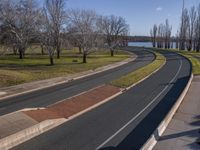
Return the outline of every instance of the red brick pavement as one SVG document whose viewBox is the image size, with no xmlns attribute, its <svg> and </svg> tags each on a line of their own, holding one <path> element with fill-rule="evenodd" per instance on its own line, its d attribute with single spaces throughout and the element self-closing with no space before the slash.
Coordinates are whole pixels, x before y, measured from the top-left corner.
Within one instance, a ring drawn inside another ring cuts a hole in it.
<svg viewBox="0 0 200 150">
<path fill-rule="evenodd" d="M 106 99 L 119 92 L 120 92 L 120 89 L 116 87 L 109 85 L 104 85 L 88 91 L 79 95 L 69 98 L 63 101 L 50 106 L 45 109 L 38 110 L 26 111 L 24 113 L 36 120 L 40 122 L 46 120 L 50 119 L 63 118 L 67 118 L 76 114 L 98 103 Z"/>
</svg>

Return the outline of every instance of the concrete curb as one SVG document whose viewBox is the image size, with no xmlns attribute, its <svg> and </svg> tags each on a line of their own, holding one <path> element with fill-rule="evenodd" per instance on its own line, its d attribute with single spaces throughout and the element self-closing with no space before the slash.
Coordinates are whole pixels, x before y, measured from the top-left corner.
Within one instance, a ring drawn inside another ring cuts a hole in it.
<svg viewBox="0 0 200 150">
<path fill-rule="evenodd" d="M 1 117 L 14 114 L 18 112 L 29 111 L 34 110 L 38 110 L 45 109 L 45 107 L 39 107 L 35 108 L 26 108 L 22 109 L 12 112 L 11 112 L 7 114 L 1 115 L 0 117 Z M 1 149 L 0 148 L 0 150 L 1 150 Z"/>
<path fill-rule="evenodd" d="M 160 67 L 150 74 L 144 78 L 140 80 L 136 83 L 132 85 L 125 89 L 120 89 L 122 90 L 113 95 L 94 105 L 74 115 L 73 115 L 66 119 L 67 118 L 65 118 L 46 120 L 33 126 L 23 130 L 14 134 L 4 138 L 0 140 L 0 149 L 9 149 L 18 145 L 45 132 L 58 126 L 81 115 L 103 104 L 120 95 L 125 91 L 128 90 L 148 78 L 162 68 L 166 63 L 166 60 Z M 27 108 L 20 111 L 32 110 L 41 109 L 45 109 L 43 108 Z M 102 84 L 101 86 L 103 86 Z M 84 91 L 83 93 L 85 93 Z"/>
<path fill-rule="evenodd" d="M 130 90 L 129 89 L 135 86 L 149 77 L 155 73 L 159 70 L 165 65 L 166 61 L 160 67 L 150 74 L 136 83 L 125 89 L 122 89 L 118 92 L 117 93 L 90 107 L 73 115 L 66 119 L 66 118 L 55 119 L 47 120 L 44 121 L 31 127 L 30 127 L 19 132 L 4 138 L 0 140 L 0 149 L 9 149 L 18 145 L 26 141 L 30 140 L 30 139 L 58 126 L 81 115 L 103 104 L 120 95 L 126 90 Z M 31 110 L 43 109 L 45 108 L 29 108 L 25 109 L 20 110 L 22 111 Z M 102 86 L 104 85 L 100 85 L 100 86 L 93 88 L 94 89 Z M 91 88 L 89 91 L 92 90 Z M 83 93 L 87 92 L 85 91 L 86 92 L 81 92 Z M 80 95 L 79 93 L 78 95 Z"/>
<path fill-rule="evenodd" d="M 67 100 L 68 99 L 70 99 L 78 96 L 88 92 L 96 89 L 101 87 L 105 86 L 105 84 L 101 84 L 103 85 L 100 85 L 96 87 L 90 89 L 86 91 L 84 91 L 75 95 L 74 95 L 70 97 L 56 102 L 47 106 L 48 107 L 52 106 L 59 103 Z M 35 110 L 39 109 L 43 109 L 43 107 L 41 108 L 36 108 Z M 26 110 L 27 109 L 23 109 L 26 111 L 29 110 L 29 108 Z M 32 109 L 33 110 L 35 109 L 30 108 L 30 110 Z M 45 110 L 45 107 L 44 108 Z"/>
<path fill-rule="evenodd" d="M 122 93 L 122 91 L 119 92 L 111 96 L 96 104 L 74 115 L 73 115 L 66 119 L 66 118 L 53 119 L 42 121 L 42 122 L 14 134 L 4 138 L 0 140 L 0 149 L 2 150 L 6 150 L 14 147 L 35 137 L 43 133 L 60 125 L 77 117 L 99 106 L 107 102 L 115 97 L 116 97 Z M 35 109 L 29 109 L 32 110 L 37 110 Z M 25 108 L 24 110 L 26 110 Z M 27 110 L 29 110 L 28 108 Z"/>
<path fill-rule="evenodd" d="M 80 112 L 69 117 L 68 120 L 71 120 L 89 111 L 95 108 L 96 108 L 101 105 L 109 101 L 118 96 L 122 94 L 122 91 L 119 92 L 109 97 L 98 103 L 97 103 L 94 105 Z"/>
<path fill-rule="evenodd" d="M 156 145 L 157 141 L 159 138 L 164 132 L 168 125 L 172 119 L 174 115 L 179 107 L 188 91 L 193 79 L 193 74 L 191 74 L 190 78 L 187 84 L 182 93 L 179 97 L 175 104 L 174 105 L 171 109 L 170 111 L 159 125 L 155 131 L 153 133 L 146 143 L 142 146 L 141 150 L 152 150 L 155 145 Z"/>
<path fill-rule="evenodd" d="M 2 150 L 6 150 L 14 147 L 24 142 L 29 140 L 34 137 L 40 135 L 40 134 L 45 132 L 57 126 L 62 124 L 62 123 L 66 122 L 66 119 L 64 118 L 59 118 L 61 119 L 56 119 L 46 120 L 40 123 L 23 130 L 18 132 L 14 134 L 4 138 L 0 140 L 0 149 Z"/>
<path fill-rule="evenodd" d="M 66 83 L 71 81 L 76 80 L 90 76 L 106 71 L 112 69 L 119 67 L 128 63 L 135 60 L 137 57 L 135 54 L 134 57 L 132 56 L 129 58 L 124 60 L 124 61 L 113 63 L 115 64 L 111 64 L 101 67 L 97 68 L 94 70 L 89 70 L 81 73 L 85 75 L 76 76 L 78 75 L 76 74 L 72 75 L 69 79 L 55 83 L 54 83 L 51 85 L 44 86 L 37 88 L 36 88 L 22 92 L 14 94 L 13 94 L 6 96 L 2 96 L 8 93 L 4 92 L 3 90 L 0 95 L 1 96 L 0 99 L 1 100 L 9 98 L 20 95 L 36 91 L 47 88 L 58 85 Z"/>
</svg>

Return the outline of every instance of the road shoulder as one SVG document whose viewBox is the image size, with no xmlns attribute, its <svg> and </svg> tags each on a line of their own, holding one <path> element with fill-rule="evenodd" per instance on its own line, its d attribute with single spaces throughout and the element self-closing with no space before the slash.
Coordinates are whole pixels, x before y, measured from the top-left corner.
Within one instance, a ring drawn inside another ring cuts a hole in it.
<svg viewBox="0 0 200 150">
<path fill-rule="evenodd" d="M 194 149 L 200 149 L 200 145 L 196 143 L 200 141 L 200 134 L 199 130 L 200 118 L 200 95 L 199 91 L 200 87 L 200 76 L 194 76 L 191 86 L 182 103 L 169 124 L 166 129 L 162 136 L 159 139 L 157 144 L 155 145 L 154 150 L 175 150 L 179 149 L 183 150 Z"/>
</svg>

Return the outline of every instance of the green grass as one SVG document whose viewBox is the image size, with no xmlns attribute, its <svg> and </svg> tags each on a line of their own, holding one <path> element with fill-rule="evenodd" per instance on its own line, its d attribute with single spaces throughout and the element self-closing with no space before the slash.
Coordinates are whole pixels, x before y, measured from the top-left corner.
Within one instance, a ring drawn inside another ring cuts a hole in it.
<svg viewBox="0 0 200 150">
<path fill-rule="evenodd" d="M 121 77 L 122 78 L 117 79 L 113 81 L 111 81 L 111 85 L 116 86 L 121 88 L 125 88 L 128 87 L 144 78 L 153 72 L 164 64 L 165 62 L 166 61 L 164 56 L 159 53 L 155 52 L 156 56 L 156 59 L 151 63 L 146 66 L 143 67 L 133 72 Z"/>
<path fill-rule="evenodd" d="M 157 49 L 160 50 L 171 50 L 176 52 L 186 57 L 191 61 L 192 65 L 192 71 L 194 75 L 200 75 L 200 59 L 195 58 L 197 57 L 200 57 L 200 53 L 195 51 L 187 52 L 189 51 L 181 51 L 177 49 L 169 49 L 155 48 L 148 48 L 151 50 Z"/>
<path fill-rule="evenodd" d="M 197 57 L 200 57 L 200 53 L 194 51 L 188 52 L 190 51 L 181 51 L 177 49 L 168 49 L 174 51 L 188 58 L 192 64 L 192 71 L 194 75 L 200 75 L 200 59 L 195 58 Z M 167 49 L 163 49 L 161 50 L 165 50 Z"/>
<path fill-rule="evenodd" d="M 194 75 L 200 75 L 200 60 L 196 58 L 195 57 L 195 56 L 199 56 L 199 53 L 194 52 L 190 52 L 184 51 L 183 52 L 179 51 L 178 53 L 186 57 L 191 61 L 192 65 L 192 71 Z"/>
<path fill-rule="evenodd" d="M 35 55 L 31 54 L 31 55 L 27 54 L 23 60 L 19 60 L 18 56 L 12 55 L 8 55 L 0 56 L 0 87 L 10 86 L 13 85 L 39 80 L 52 78 L 56 77 L 65 76 L 76 73 L 89 70 L 91 69 L 95 69 L 102 66 L 121 61 L 130 57 L 130 56 L 127 52 L 123 51 L 118 51 L 116 55 L 113 57 L 110 56 L 110 52 L 108 51 L 103 50 L 100 52 L 95 52 L 88 56 L 87 62 L 86 64 L 82 63 L 82 56 L 83 55 L 79 54 L 77 50 L 68 50 L 67 53 L 63 54 L 60 59 L 54 59 L 56 65 L 52 66 L 48 65 L 49 63 L 49 59 L 47 55 L 41 56 L 43 55 Z M 73 60 L 75 60 L 78 62 L 73 62 Z"/>
</svg>

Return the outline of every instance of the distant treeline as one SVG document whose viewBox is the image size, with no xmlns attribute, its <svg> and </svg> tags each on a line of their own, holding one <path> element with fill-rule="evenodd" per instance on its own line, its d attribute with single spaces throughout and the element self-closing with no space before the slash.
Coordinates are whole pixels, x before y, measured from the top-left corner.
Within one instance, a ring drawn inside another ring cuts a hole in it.
<svg viewBox="0 0 200 150">
<path fill-rule="evenodd" d="M 197 6 L 193 6 L 189 9 L 188 9 L 184 7 L 182 8 L 182 12 L 180 20 L 180 27 L 177 32 L 176 36 L 173 39 L 171 35 L 172 27 L 173 26 L 169 25 L 168 19 L 166 19 L 165 23 L 162 23 L 158 25 L 156 24 L 154 24 L 150 31 L 151 39 L 153 47 L 164 48 L 172 48 L 173 44 L 172 42 L 173 42 L 177 43 L 175 45 L 176 49 L 183 50 L 200 52 L 200 4 Z"/>
</svg>

